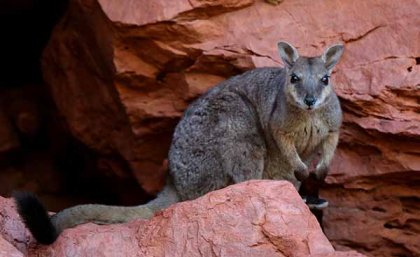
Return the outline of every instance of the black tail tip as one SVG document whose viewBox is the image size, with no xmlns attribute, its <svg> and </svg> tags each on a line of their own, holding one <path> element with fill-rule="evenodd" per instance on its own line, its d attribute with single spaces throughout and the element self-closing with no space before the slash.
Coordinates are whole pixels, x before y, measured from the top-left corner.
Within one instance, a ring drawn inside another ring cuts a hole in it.
<svg viewBox="0 0 420 257">
<path fill-rule="evenodd" d="M 57 232 L 54 226 L 51 221 L 47 211 L 39 200 L 34 194 L 27 192 L 13 192 L 13 198 L 15 199 L 17 210 L 25 224 L 32 234 L 37 241 L 42 244 L 51 244 L 55 241 L 58 236 Z"/>
</svg>

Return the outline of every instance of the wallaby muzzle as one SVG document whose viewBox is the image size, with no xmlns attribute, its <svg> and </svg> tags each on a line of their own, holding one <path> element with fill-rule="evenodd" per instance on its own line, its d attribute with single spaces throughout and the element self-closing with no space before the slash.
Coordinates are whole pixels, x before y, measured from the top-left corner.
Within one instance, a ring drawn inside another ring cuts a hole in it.
<svg viewBox="0 0 420 257">
<path fill-rule="evenodd" d="M 316 102 L 316 98 L 313 96 L 306 96 L 304 100 L 304 102 L 308 107 L 312 107 Z"/>
</svg>

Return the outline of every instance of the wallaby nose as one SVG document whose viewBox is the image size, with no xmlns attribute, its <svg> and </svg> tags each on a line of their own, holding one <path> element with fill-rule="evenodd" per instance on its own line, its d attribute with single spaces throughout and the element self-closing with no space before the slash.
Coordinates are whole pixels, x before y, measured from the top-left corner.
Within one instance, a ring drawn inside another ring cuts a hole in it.
<svg viewBox="0 0 420 257">
<path fill-rule="evenodd" d="M 311 96 L 306 96 L 304 100 L 304 103 L 310 107 L 314 105 L 316 101 L 315 97 Z"/>
</svg>

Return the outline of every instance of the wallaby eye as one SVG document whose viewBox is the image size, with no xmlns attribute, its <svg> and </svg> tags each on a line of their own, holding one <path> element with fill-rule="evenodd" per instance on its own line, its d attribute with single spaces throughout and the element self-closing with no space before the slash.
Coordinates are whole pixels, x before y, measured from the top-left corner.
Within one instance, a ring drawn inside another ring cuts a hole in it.
<svg viewBox="0 0 420 257">
<path fill-rule="evenodd" d="M 326 75 L 321 79 L 321 81 L 324 85 L 328 85 L 329 83 L 329 77 L 330 76 Z"/>
<path fill-rule="evenodd" d="M 299 81 L 301 79 L 299 77 L 294 74 L 292 74 L 291 77 L 290 82 L 293 84 Z"/>
</svg>

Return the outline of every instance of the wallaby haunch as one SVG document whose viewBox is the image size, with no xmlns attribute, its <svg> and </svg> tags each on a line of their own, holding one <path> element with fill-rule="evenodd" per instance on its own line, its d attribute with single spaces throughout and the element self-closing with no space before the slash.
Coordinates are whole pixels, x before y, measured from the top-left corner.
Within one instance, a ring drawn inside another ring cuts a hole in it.
<svg viewBox="0 0 420 257">
<path fill-rule="evenodd" d="M 278 42 L 279 55 L 285 64 L 285 68 L 258 68 L 230 78 L 211 89 L 188 107 L 175 130 L 169 154 L 169 176 L 165 187 L 156 199 L 144 205 L 128 207 L 97 205 L 81 205 L 66 209 L 50 217 L 34 195 L 26 193 L 17 193 L 15 197 L 20 215 L 38 242 L 45 244 L 52 243 L 64 229 L 88 222 L 103 224 L 124 222 L 137 218 L 149 218 L 157 211 L 177 202 L 196 198 L 214 190 L 236 183 L 252 179 L 286 179 L 296 186 L 309 175 L 308 166 L 316 155 L 320 153 L 320 159 L 316 167 L 315 176 L 322 181 L 326 175 L 337 144 L 342 116 L 340 105 L 330 80 L 332 69 L 338 61 L 343 51 L 343 45 L 335 45 L 329 48 L 319 57 L 300 57 L 296 49 L 288 43 Z"/>
</svg>

